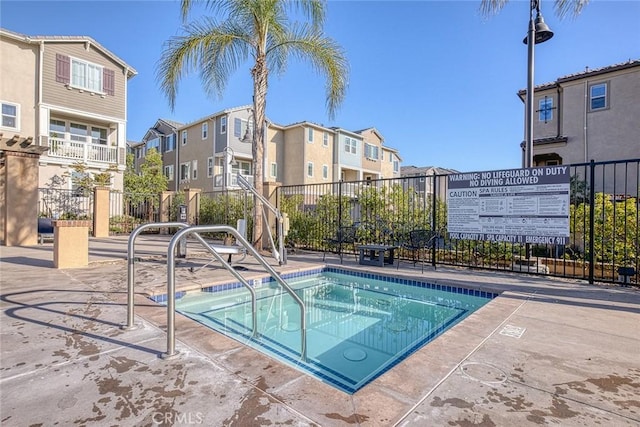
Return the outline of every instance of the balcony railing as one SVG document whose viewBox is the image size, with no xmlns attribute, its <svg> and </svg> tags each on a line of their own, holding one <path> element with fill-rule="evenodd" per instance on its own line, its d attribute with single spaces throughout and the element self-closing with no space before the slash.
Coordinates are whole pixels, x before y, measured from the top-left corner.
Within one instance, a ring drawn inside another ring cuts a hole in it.
<svg viewBox="0 0 640 427">
<path fill-rule="evenodd" d="M 227 187 L 239 187 L 237 181 L 237 177 L 238 173 L 229 173 L 227 180 Z M 218 174 L 214 176 L 214 187 L 223 187 L 225 183 L 224 182 L 224 174 Z M 252 175 L 240 174 L 250 183 L 253 185 L 254 179 Z"/>
<path fill-rule="evenodd" d="M 72 140 L 56 138 L 49 138 L 49 150 L 47 154 L 49 157 L 71 159 L 86 162 L 111 163 L 109 164 L 118 163 L 118 151 L 117 147 Z"/>
</svg>

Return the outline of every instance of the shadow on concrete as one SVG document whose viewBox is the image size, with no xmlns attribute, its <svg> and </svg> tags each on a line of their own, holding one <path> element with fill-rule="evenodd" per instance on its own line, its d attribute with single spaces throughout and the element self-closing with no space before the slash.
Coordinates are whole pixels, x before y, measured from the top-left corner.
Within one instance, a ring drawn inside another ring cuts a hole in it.
<svg viewBox="0 0 640 427">
<path fill-rule="evenodd" d="M 75 313 L 67 308 L 63 311 L 50 308 L 46 306 L 69 305 L 78 305 L 84 307 L 87 305 L 86 301 L 61 301 L 30 304 L 21 302 L 11 298 L 18 295 L 36 294 L 43 292 L 53 292 L 85 294 L 97 294 L 104 295 L 104 292 L 94 291 L 75 291 L 67 289 L 48 289 L 44 290 L 33 290 L 21 292 L 16 292 L 0 295 L 0 301 L 19 306 L 10 308 L 3 310 L 8 317 L 44 327 L 45 328 L 51 328 L 72 334 L 76 334 L 97 340 L 112 344 L 145 352 L 160 357 L 162 352 L 128 342 L 93 333 L 73 327 L 53 323 L 53 321 L 44 321 L 21 315 L 20 312 L 24 310 L 37 310 L 49 314 L 58 315 L 64 318 L 73 318 L 90 322 L 96 322 L 119 329 L 125 324 L 123 323 L 117 323 Z M 127 307 L 123 304 L 104 302 L 91 302 L 91 307 Z M 147 304 L 137 306 L 156 306 L 152 304 Z M 123 292 L 109 292 L 112 293 L 125 293 Z M 48 317 L 51 319 L 55 317 Z"/>
</svg>

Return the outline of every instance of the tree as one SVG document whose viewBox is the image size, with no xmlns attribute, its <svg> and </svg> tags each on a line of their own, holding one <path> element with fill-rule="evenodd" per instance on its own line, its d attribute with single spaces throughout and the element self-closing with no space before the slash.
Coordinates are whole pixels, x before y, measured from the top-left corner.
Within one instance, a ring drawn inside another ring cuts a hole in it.
<svg viewBox="0 0 640 427">
<path fill-rule="evenodd" d="M 579 14 L 584 6 L 590 1 L 588 0 L 554 0 L 556 13 L 560 17 L 564 17 L 567 13 L 571 13 L 575 16 Z M 486 15 L 499 12 L 510 0 L 482 0 L 481 5 L 481 11 Z M 532 9 L 537 3 L 541 0 L 532 0 Z"/>
<path fill-rule="evenodd" d="M 253 140 L 252 151 L 255 188 L 260 195 L 263 191 L 263 150 L 265 139 L 266 100 L 269 70 L 281 73 L 285 71 L 289 57 L 309 61 L 316 72 L 326 77 L 326 104 L 330 118 L 334 117 L 336 109 L 344 99 L 348 75 L 348 64 L 342 49 L 331 39 L 323 35 L 322 31 L 325 15 L 325 0 L 207 0 L 206 5 L 214 14 L 219 13 L 223 19 L 219 21 L 209 17 L 183 26 L 184 35 L 171 38 L 166 44 L 158 65 L 157 73 L 162 89 L 174 109 L 178 83 L 188 71 L 197 71 L 208 94 L 221 96 L 232 73 L 242 64 L 251 59 L 253 63 L 251 74 L 253 81 Z M 258 247 L 262 237 L 262 206 L 257 200 L 254 212 L 253 244 Z M 189 0 L 181 0 L 182 17 L 185 22 L 193 2 Z M 305 20 L 292 23 L 288 15 L 299 11 Z"/>
<path fill-rule="evenodd" d="M 127 165 L 124 176 L 124 191 L 125 200 L 132 206 L 137 206 L 145 205 L 147 212 L 147 217 L 150 221 L 153 217 L 153 211 L 159 206 L 159 199 L 158 195 L 163 191 L 167 190 L 168 179 L 163 173 L 163 164 L 161 155 L 155 149 L 151 149 L 147 153 L 140 167 L 140 174 L 136 173 L 134 165 L 134 159 L 132 154 L 127 154 Z"/>
</svg>

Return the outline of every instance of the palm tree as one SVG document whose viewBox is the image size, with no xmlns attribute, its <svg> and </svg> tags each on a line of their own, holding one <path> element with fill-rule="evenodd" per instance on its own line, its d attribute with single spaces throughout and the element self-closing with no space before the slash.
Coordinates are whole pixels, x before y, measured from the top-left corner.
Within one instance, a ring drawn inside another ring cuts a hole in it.
<svg viewBox="0 0 640 427">
<path fill-rule="evenodd" d="M 579 14 L 584 6 L 590 1 L 588 0 L 554 0 L 556 13 L 559 17 L 563 17 L 570 13 L 571 13 L 575 16 Z M 481 11 L 486 15 L 499 12 L 510 0 L 482 0 L 481 5 Z M 542 0 L 531 0 L 531 8 L 535 10 L 535 5 Z"/>
<path fill-rule="evenodd" d="M 333 120 L 337 108 L 344 98 L 348 80 L 348 65 L 344 52 L 336 42 L 321 33 L 325 15 L 325 0 L 207 0 L 206 5 L 214 14 L 219 13 L 225 18 L 221 22 L 209 17 L 183 26 L 184 35 L 174 37 L 166 42 L 162 56 L 158 64 L 157 74 L 162 89 L 174 109 L 178 83 L 186 72 L 198 71 L 207 94 L 221 96 L 231 74 L 242 64 L 249 60 L 253 62 L 251 73 L 253 84 L 253 141 L 252 149 L 255 187 L 258 193 L 263 193 L 263 150 L 265 138 L 267 84 L 270 69 L 280 74 L 285 70 L 289 56 L 309 61 L 314 69 L 326 79 L 326 104 L 329 116 Z M 262 207 L 257 199 L 254 211 L 253 245 L 259 248 L 262 237 Z M 185 22 L 192 5 L 192 0 L 182 0 L 181 5 L 182 18 Z M 291 23 L 287 14 L 300 11 L 305 20 Z"/>
</svg>

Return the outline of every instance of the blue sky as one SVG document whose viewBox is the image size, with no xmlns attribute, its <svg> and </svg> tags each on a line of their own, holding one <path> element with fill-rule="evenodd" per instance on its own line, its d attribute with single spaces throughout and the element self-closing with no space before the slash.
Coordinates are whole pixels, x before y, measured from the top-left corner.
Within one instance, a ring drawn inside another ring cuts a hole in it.
<svg viewBox="0 0 640 427">
<path fill-rule="evenodd" d="M 479 12 L 480 1 L 363 1 L 329 0 L 325 32 L 345 49 L 351 69 L 347 95 L 334 120 L 329 120 L 325 107 L 324 80 L 306 64 L 292 61 L 283 76 L 270 75 L 266 115 L 275 123 L 286 124 L 305 120 L 352 130 L 375 126 L 385 138 L 385 144 L 399 150 L 404 165 L 433 165 L 466 171 L 499 169 L 520 167 L 521 156 L 519 144 L 523 139 L 524 105 L 515 94 L 527 85 L 527 48 L 522 42 L 527 30 L 529 1 L 511 0 L 499 14 L 487 17 Z M 156 81 L 156 65 L 166 40 L 180 33 L 179 1 L 1 1 L 0 5 L 0 25 L 4 28 L 29 35 L 84 35 L 92 37 L 137 70 L 139 74 L 129 82 L 128 139 L 138 142 L 158 118 L 167 118 L 186 123 L 223 109 L 251 103 L 250 63 L 243 64 L 232 77 L 222 98 L 207 98 L 197 77 L 194 73 L 180 84 L 175 111 L 171 110 Z M 544 19 L 556 35 L 549 41 L 535 47 L 535 85 L 553 81 L 560 76 L 640 58 L 640 0 L 622 1 L 592 0 L 578 17 L 566 17 L 561 20 L 555 15 L 552 0 L 542 1 Z M 196 6 L 192 19 L 207 11 Z"/>
</svg>

